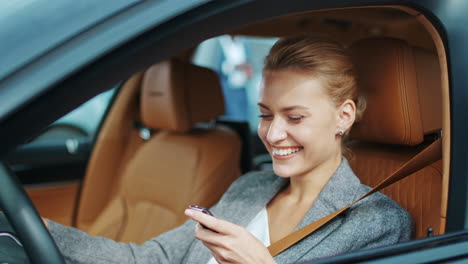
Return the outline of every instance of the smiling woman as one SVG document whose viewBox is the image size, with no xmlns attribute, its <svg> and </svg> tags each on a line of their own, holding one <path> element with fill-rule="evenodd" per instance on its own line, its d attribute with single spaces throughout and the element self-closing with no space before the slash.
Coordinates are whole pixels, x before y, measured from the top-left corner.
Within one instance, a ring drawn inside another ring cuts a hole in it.
<svg viewBox="0 0 468 264">
<path fill-rule="evenodd" d="M 355 120 L 359 120 L 365 108 L 365 99 L 358 95 L 356 77 L 350 58 L 339 44 L 332 41 L 324 41 L 312 36 L 298 36 L 282 39 L 273 47 L 265 62 L 263 87 L 261 88 L 259 106 L 262 113 L 258 133 L 272 158 L 275 175 L 289 179 L 289 184 L 269 202 L 267 206 L 270 225 L 269 227 L 271 240 L 276 241 L 294 231 L 311 209 L 325 194 L 325 186 L 331 185 L 330 180 L 337 172 L 337 167 L 349 171 L 348 180 L 355 177 L 342 154 L 348 154 L 343 142 Z M 409 222 L 402 221 L 403 225 L 392 228 L 409 231 Z M 335 203 L 334 199 L 339 199 L 339 195 L 335 194 L 330 203 Z M 378 210 L 371 214 L 379 215 Z M 369 234 L 369 239 L 375 234 Z"/>
<path fill-rule="evenodd" d="M 48 226 L 64 257 L 79 263 L 116 260 L 127 263 L 137 260 L 147 263 L 157 260 L 170 263 L 194 262 L 201 263 L 283 263 L 310 259 L 405 241 L 410 238 L 411 222 L 409 214 L 387 196 L 378 193 L 354 205 L 348 212 L 276 256 L 271 256 L 267 247 L 294 231 L 350 203 L 367 192 L 369 187 L 362 185 L 349 166 L 342 153 L 342 140 L 356 119 L 356 113 L 362 110 L 359 104 L 351 62 L 340 44 L 305 35 L 280 40 L 272 49 L 267 58 L 259 105 L 262 112 L 258 133 L 273 159 L 274 172 L 266 171 L 249 173 L 233 183 L 217 204 L 210 210 L 215 217 L 188 208 L 184 213 L 196 222 L 190 221 L 141 245 L 117 243 L 109 239 L 90 236 L 76 229 L 65 227 L 51 221 Z M 299 63 L 301 60 L 311 62 L 312 68 Z M 272 65 L 273 57 L 278 62 Z"/>
<path fill-rule="evenodd" d="M 211 221 L 216 225 L 224 222 L 225 230 L 247 237 L 245 230 L 262 233 L 261 242 L 267 234 L 271 242 L 276 243 L 273 212 L 274 200 L 293 196 L 293 182 L 317 161 L 307 161 L 308 166 L 298 167 L 295 162 L 305 156 L 324 157 L 334 155 L 313 150 L 320 140 L 339 144 L 345 137 L 354 155 L 349 159 L 342 145 L 341 150 L 344 157 L 330 175 L 318 175 L 329 179 L 303 218 L 294 214 L 291 220 L 301 219 L 297 229 L 323 215 L 335 210 L 364 188 L 346 167 L 347 161 L 362 184 L 373 186 L 395 171 L 436 138 L 442 138 L 442 159 L 381 191 L 410 213 L 414 222 L 413 241 L 316 260 L 316 254 L 329 255 L 375 246 L 364 241 L 375 235 L 376 246 L 405 240 L 407 216 L 397 205 L 388 209 L 401 217 L 381 212 L 393 202 L 379 194 L 357 205 L 291 248 L 273 258 L 278 262 L 311 261 L 315 263 L 382 262 L 459 262 L 467 258 L 468 230 L 468 148 L 466 103 L 468 99 L 467 46 L 468 1 L 370 0 L 350 1 L 328 0 L 307 1 L 253 0 L 218 0 L 102 1 L 83 0 L 72 3 L 42 0 L 21 1 L 3 1 L 1 10 L 0 115 L 0 156 L 4 162 L 14 148 L 40 134 L 50 124 L 95 95 L 121 83 L 134 83 L 154 64 L 175 59 L 187 64 L 202 41 L 220 36 L 227 48 L 219 53 L 243 53 L 235 41 L 244 38 L 268 38 L 272 40 L 303 33 L 328 34 L 349 50 L 357 69 L 360 91 L 365 93 L 368 104 L 362 120 L 353 125 L 348 137 L 343 130 L 326 129 L 334 135 L 316 132 L 304 136 L 305 124 L 319 125 L 319 120 L 329 120 L 329 114 L 342 103 L 327 105 L 319 113 L 309 101 L 288 102 L 283 105 L 263 100 L 265 118 L 258 118 L 259 112 L 248 116 L 254 133 L 242 133 L 242 152 L 250 153 L 242 164 L 243 171 L 274 168 L 281 177 L 272 172 L 252 172 L 236 182 L 215 208 L 210 207 L 220 198 L 209 191 L 213 204 L 193 202 L 182 205 L 179 198 L 200 199 L 200 188 L 190 180 L 181 180 L 154 168 L 146 178 L 140 173 L 128 173 L 155 185 L 142 184 L 131 193 L 141 198 L 142 188 L 154 202 L 156 195 L 171 203 L 180 203 L 178 221 L 149 212 L 154 203 L 146 203 L 139 209 L 146 217 L 123 215 L 123 220 L 102 225 L 122 238 L 108 237 L 124 243 L 146 243 L 140 246 L 118 243 L 63 229 L 64 238 L 57 239 L 61 229 L 51 224 L 51 230 L 69 262 L 78 257 L 81 262 L 132 262 L 136 256 L 140 262 L 208 262 L 212 255 L 207 247 L 195 239 L 193 221 L 161 236 L 147 231 L 162 228 L 167 223 L 174 224 L 168 230 L 185 222 L 184 209 L 191 203 L 211 209 L 217 218 L 193 214 L 200 222 Z M 2 179 L 0 185 L 0 204 L 32 263 L 57 263 L 63 258 L 32 207 L 28 205 L 20 184 Z M 91 182 L 88 173 L 78 173 L 73 194 L 67 193 L 79 207 L 61 205 L 56 210 L 68 209 L 71 225 L 86 232 L 99 215 L 104 215 L 122 181 L 122 163 L 107 159 L 95 167 L 115 170 L 106 177 L 98 171 L 99 184 L 91 195 L 80 193 Z M 119 139 L 109 142 L 106 157 L 128 158 L 134 149 L 114 150 L 139 138 L 139 132 L 159 137 L 159 130 L 151 131 L 140 126 L 137 95 L 126 100 L 130 104 L 113 104 L 112 109 L 131 109 L 114 120 L 126 129 L 98 130 L 98 136 L 110 131 L 110 137 L 118 133 Z M 243 59 L 228 61 L 242 65 L 247 61 L 256 72 L 246 87 L 249 110 L 258 110 L 258 88 L 263 75 L 259 66 L 263 54 L 246 40 Z M 3 170 L 0 176 L 14 180 L 17 168 L 44 172 L 43 167 L 33 166 L 38 161 L 52 161 L 47 156 L 56 150 L 41 145 L 31 160 L 22 166 Z M 60 180 L 73 174 L 61 173 L 63 169 L 76 171 L 75 164 L 59 162 L 43 175 L 54 180 L 53 188 L 71 184 Z M 49 197 L 63 204 L 62 192 L 52 192 L 42 177 L 35 177 L 36 188 Z M 257 135 L 258 121 L 270 126 L 269 152 Z M 203 99 L 208 95 L 202 83 L 191 81 L 198 86 L 190 96 Z M 178 155 L 173 166 L 161 161 L 166 167 L 187 168 L 188 160 Z M 220 195 L 219 180 L 206 176 L 201 187 L 215 186 Z M 312 75 L 304 80 L 323 89 L 325 82 Z M 130 222 L 139 228 L 124 234 L 115 232 Z M 307 75 L 306 71 L 291 71 L 290 78 L 299 79 Z M 229 172 L 239 168 L 239 162 L 232 160 L 235 166 L 216 166 Z M 229 149 L 216 144 L 210 154 L 220 157 L 218 151 Z M 281 75 L 289 69 L 278 69 L 270 82 Z M 92 153 L 100 152 L 99 143 L 91 143 Z M 236 241 L 260 250 L 266 246 Z M 186 80 L 186 72 L 169 79 Z M 117 100 L 129 89 L 118 89 Z M 84 212 L 91 216 L 88 222 L 81 221 Z M 330 92 L 315 95 L 333 99 Z M 81 152 L 81 142 L 77 152 L 88 158 L 90 153 Z M 90 210 L 81 210 L 87 203 L 95 206 Z M 402 219 L 399 227 L 386 225 Z M 109 112 L 105 117 L 106 122 L 116 116 Z M 135 94 L 140 94 L 140 85 L 135 83 Z M 392 239 L 399 230 L 403 237 Z M 234 102 L 233 97 L 225 96 L 227 102 Z M 69 149 L 76 153 L 75 144 L 71 144 Z M 150 163 L 160 159 L 151 155 Z M 44 205 L 57 212 L 49 202 Z M 231 89 L 239 95 L 243 89 Z M 238 67 L 248 74 L 248 67 Z M 87 168 L 94 168 L 91 158 Z M 174 190 L 170 190 L 164 183 L 170 183 Z M 7 262 L 0 252 L 0 262 Z M 296 107 L 289 112 L 278 110 Z M 207 110 L 206 100 L 201 110 Z M 130 176 L 127 182 L 136 183 Z"/>
</svg>

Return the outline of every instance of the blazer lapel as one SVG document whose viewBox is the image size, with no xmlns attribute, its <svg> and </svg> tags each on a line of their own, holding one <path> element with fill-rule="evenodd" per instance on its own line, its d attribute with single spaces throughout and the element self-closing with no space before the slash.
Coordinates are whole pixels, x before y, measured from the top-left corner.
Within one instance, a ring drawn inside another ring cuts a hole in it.
<svg viewBox="0 0 468 264">
<path fill-rule="evenodd" d="M 230 222 L 241 226 L 246 227 L 251 221 L 267 204 L 289 181 L 288 179 L 279 177 L 274 175 L 273 176 L 273 172 L 265 172 L 272 175 L 272 181 L 267 184 L 253 186 L 243 192 L 252 192 L 243 196 L 248 199 L 248 201 L 240 199 L 232 201 L 230 207 L 235 209 L 229 214 L 224 215 L 222 218 Z"/>
<path fill-rule="evenodd" d="M 355 200 L 360 182 L 358 178 L 354 174 L 349 166 L 347 160 L 343 158 L 342 162 L 334 174 L 318 196 L 314 204 L 296 229 L 297 230 L 309 224 L 334 212 L 349 204 Z M 289 263 L 299 260 L 304 255 L 315 248 L 315 246 L 319 243 L 338 227 L 339 227 L 342 221 L 342 217 L 338 217 L 320 228 L 310 235 L 275 257 L 276 260 L 281 263 Z M 303 252 L 303 254 L 298 254 L 298 252 Z"/>
</svg>

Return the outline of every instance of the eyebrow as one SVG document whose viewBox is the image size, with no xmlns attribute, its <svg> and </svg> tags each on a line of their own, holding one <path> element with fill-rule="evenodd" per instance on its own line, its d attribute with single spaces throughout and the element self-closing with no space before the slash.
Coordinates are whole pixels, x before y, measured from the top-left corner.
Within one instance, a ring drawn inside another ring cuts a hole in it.
<svg viewBox="0 0 468 264">
<path fill-rule="evenodd" d="M 295 105 L 287 107 L 281 109 L 282 112 L 285 112 L 297 109 L 307 109 L 309 108 L 304 106 L 298 105 Z M 259 102 L 258 105 L 258 106 L 267 110 L 270 110 L 270 108 L 264 104 Z"/>
</svg>

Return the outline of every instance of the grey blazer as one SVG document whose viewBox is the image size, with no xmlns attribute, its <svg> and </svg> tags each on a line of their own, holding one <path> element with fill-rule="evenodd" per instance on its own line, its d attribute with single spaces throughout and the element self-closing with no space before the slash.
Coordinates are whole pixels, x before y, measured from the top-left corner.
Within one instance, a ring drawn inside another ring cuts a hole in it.
<svg viewBox="0 0 468 264">
<path fill-rule="evenodd" d="M 359 249 L 386 245 L 408 240 L 411 234 L 411 216 L 395 202 L 381 193 L 377 193 L 358 203 L 343 214 L 293 246 L 276 256 L 275 260 L 279 263 L 288 263 L 348 252 Z M 195 222 L 190 220 L 179 227 L 152 239 L 139 246 L 133 243 L 127 244 L 100 237 L 92 237 L 77 229 L 66 227 L 50 221 L 49 228 L 52 235 L 68 263 L 206 263 L 211 257 L 210 251 L 194 237 Z M 287 179 L 281 178 L 270 172 L 253 172 L 245 175 L 232 184 L 219 202 L 211 209 L 215 216 L 245 227 L 266 204 L 288 183 Z M 316 201 L 297 228 L 300 228 L 345 206 L 366 193 L 370 188 L 361 184 L 350 168 L 347 162 L 344 158 L 342 163 L 319 195 Z"/>
</svg>

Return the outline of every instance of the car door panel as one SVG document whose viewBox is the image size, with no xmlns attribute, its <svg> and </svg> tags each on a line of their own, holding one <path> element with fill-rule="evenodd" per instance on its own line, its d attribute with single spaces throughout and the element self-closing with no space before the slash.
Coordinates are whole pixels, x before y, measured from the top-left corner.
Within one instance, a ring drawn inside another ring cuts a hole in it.
<svg viewBox="0 0 468 264">
<path fill-rule="evenodd" d="M 55 221 L 62 224 L 72 226 L 74 217 L 76 205 L 78 198 L 79 190 L 81 185 L 79 181 L 69 181 L 66 182 L 44 185 L 27 186 L 26 191 L 37 209 L 41 216 Z"/>
<path fill-rule="evenodd" d="M 91 140 L 87 134 L 80 129 L 71 125 L 53 125 L 36 139 L 29 143 L 19 147 L 8 156 L 6 160 L 10 167 L 23 185 L 34 204 L 42 216 L 66 225 L 72 225 L 82 177 L 84 175 L 89 154 L 91 150 Z"/>
</svg>

